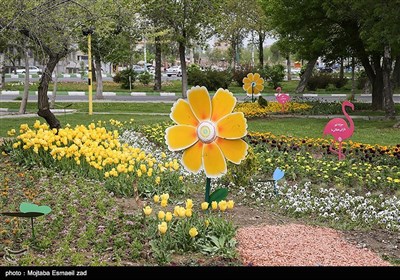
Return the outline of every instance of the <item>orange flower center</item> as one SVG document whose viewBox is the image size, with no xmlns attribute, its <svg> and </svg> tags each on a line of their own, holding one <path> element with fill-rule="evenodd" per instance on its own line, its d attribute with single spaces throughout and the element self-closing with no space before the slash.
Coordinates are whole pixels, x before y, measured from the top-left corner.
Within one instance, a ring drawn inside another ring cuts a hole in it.
<svg viewBox="0 0 400 280">
<path fill-rule="evenodd" d="M 216 130 L 215 126 L 212 122 L 208 121 L 202 121 L 197 128 L 197 135 L 201 142 L 208 144 L 212 142 L 216 139 Z"/>
</svg>

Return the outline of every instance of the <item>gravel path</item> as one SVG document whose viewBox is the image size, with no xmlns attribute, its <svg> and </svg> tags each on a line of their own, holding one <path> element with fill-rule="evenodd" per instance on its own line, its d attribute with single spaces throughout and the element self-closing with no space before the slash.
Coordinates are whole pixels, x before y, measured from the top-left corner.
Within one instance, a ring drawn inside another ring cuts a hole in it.
<svg viewBox="0 0 400 280">
<path fill-rule="evenodd" d="M 384 261 L 377 255 L 367 249 L 359 248 L 347 242 L 339 232 L 329 228 L 325 228 L 295 224 L 277 225 L 273 225 L 244 227 L 238 230 L 237 237 L 239 244 L 238 250 L 243 261 L 244 265 L 265 266 L 390 266 L 390 263 Z"/>
</svg>

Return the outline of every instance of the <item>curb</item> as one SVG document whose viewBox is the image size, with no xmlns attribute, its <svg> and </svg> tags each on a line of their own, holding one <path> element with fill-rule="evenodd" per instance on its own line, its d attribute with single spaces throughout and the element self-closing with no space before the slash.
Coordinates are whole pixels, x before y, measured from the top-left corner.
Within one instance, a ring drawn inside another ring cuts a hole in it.
<svg viewBox="0 0 400 280">
<path fill-rule="evenodd" d="M 105 96 L 127 95 L 134 96 L 176 96 L 181 93 L 169 92 L 112 92 L 103 92 L 104 97 Z M 346 97 L 346 94 L 321 94 L 305 93 L 300 95 L 296 95 L 294 96 L 313 97 Z M 85 91 L 69 91 L 67 92 L 57 92 L 57 95 L 61 95 L 78 96 L 84 96 L 89 94 Z M 21 91 L 17 91 L 1 90 L 0 95 L 21 95 L 24 93 Z M 368 97 L 372 97 L 372 94 L 358 94 L 355 96 Z M 400 94 L 393 94 L 394 97 L 400 97 Z M 33 94 L 31 90 L 30 94 L 38 95 L 36 90 Z M 254 98 L 260 96 L 260 94 L 254 95 Z M 234 93 L 234 95 L 244 95 L 240 93 L 240 94 Z M 48 95 L 53 95 L 49 90 Z M 262 94 L 265 96 L 269 96 L 269 94 Z M 93 93 L 95 94 L 95 90 Z M 276 95 L 277 94 L 271 94 Z M 252 95 L 246 95 L 251 96 Z"/>
</svg>

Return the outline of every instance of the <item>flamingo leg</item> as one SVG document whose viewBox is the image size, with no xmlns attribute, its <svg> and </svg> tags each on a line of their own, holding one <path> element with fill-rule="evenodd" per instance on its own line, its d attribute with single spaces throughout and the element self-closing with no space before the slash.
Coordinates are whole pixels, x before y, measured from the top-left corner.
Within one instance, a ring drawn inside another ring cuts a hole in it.
<svg viewBox="0 0 400 280">
<path fill-rule="evenodd" d="M 339 155 L 339 160 L 341 160 L 345 158 L 345 156 L 342 152 L 342 142 L 339 142 L 339 150 L 338 157 Z"/>
<path fill-rule="evenodd" d="M 334 142 L 333 140 L 329 148 L 330 151 L 335 154 L 338 154 L 338 151 L 334 149 L 333 148 Z"/>
</svg>

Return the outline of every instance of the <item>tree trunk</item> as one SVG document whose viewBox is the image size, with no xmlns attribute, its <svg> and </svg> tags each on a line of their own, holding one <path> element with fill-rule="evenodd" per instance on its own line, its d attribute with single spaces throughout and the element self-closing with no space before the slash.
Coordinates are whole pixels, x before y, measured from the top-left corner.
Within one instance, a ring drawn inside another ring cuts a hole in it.
<svg viewBox="0 0 400 280">
<path fill-rule="evenodd" d="M 343 57 L 341 57 L 340 60 L 340 68 L 339 79 L 342 80 L 344 79 L 344 64 Z"/>
<path fill-rule="evenodd" d="M 287 80 L 290 81 L 292 80 L 291 70 L 291 66 L 290 53 L 288 53 L 286 57 L 287 67 Z"/>
<path fill-rule="evenodd" d="M 260 68 L 263 68 L 264 64 L 264 59 L 263 48 L 263 44 L 265 40 L 265 34 L 262 32 L 258 32 L 259 38 L 258 44 L 259 58 L 259 62 Z"/>
<path fill-rule="evenodd" d="M 182 77 L 182 97 L 185 98 L 187 97 L 187 79 L 186 62 L 185 51 L 185 47 L 184 43 L 180 42 L 179 43 L 179 52 L 181 65 Z"/>
<path fill-rule="evenodd" d="M 393 87 L 396 88 L 400 88 L 400 55 L 399 55 L 395 58 L 395 62 L 393 72 Z"/>
<path fill-rule="evenodd" d="M 356 58 L 352 57 L 351 66 L 352 64 L 351 80 L 352 84 L 351 91 L 351 95 L 349 99 L 350 101 L 354 101 L 355 99 L 356 84 L 355 75 L 355 59 Z"/>
<path fill-rule="evenodd" d="M 307 64 L 305 72 L 301 76 L 299 83 L 295 91 L 295 93 L 300 93 L 304 92 L 306 86 L 309 78 L 311 77 L 312 73 L 313 70 L 318 58 L 314 58 L 310 60 L 309 60 Z"/>
<path fill-rule="evenodd" d="M 154 90 L 157 91 L 161 91 L 161 84 L 162 80 L 161 73 L 161 61 L 162 57 L 161 42 L 160 36 L 156 36 L 155 39 L 155 71 Z"/>
<path fill-rule="evenodd" d="M 395 113 L 395 108 L 393 100 L 392 92 L 391 79 L 392 66 L 391 51 L 391 47 L 387 45 L 385 45 L 384 50 L 383 63 L 382 67 L 383 87 L 384 107 L 385 111 L 385 117 L 388 119 L 395 119 L 396 111 Z"/>
<path fill-rule="evenodd" d="M 24 56 L 25 70 L 24 89 L 23 95 L 19 110 L 19 114 L 25 114 L 26 112 L 26 108 L 29 95 L 29 56 L 28 51 L 24 42 Z"/>
<path fill-rule="evenodd" d="M 59 129 L 61 126 L 60 122 L 50 110 L 49 106 L 48 95 L 47 95 L 49 83 L 51 80 L 51 76 L 54 69 L 56 65 L 62 56 L 54 55 L 50 55 L 43 74 L 40 80 L 38 88 L 38 115 L 44 118 L 49 125 L 51 129 L 54 128 Z"/>
<path fill-rule="evenodd" d="M 103 86 L 102 75 L 101 62 L 101 58 L 96 51 L 95 58 L 95 65 L 96 81 L 96 94 L 95 98 L 98 99 L 103 99 Z"/>
<path fill-rule="evenodd" d="M 54 80 L 53 89 L 53 93 L 52 95 L 50 108 L 53 109 L 55 107 L 55 103 L 57 91 L 58 79 L 58 63 L 57 63 L 54 70 L 55 77 Z"/>
<path fill-rule="evenodd" d="M 372 109 L 375 110 L 382 110 L 384 109 L 383 102 L 384 104 L 383 91 L 383 77 L 382 68 L 380 62 L 382 57 L 378 55 L 374 55 L 372 59 L 373 59 L 373 63 L 375 72 L 375 78 L 372 82 L 371 80 L 372 86 Z"/>
<path fill-rule="evenodd" d="M 4 54 L 1 53 L 0 56 L 0 66 L 1 76 L 0 85 L 0 89 L 4 89 L 5 87 L 5 75 L 4 58 Z"/>
</svg>

